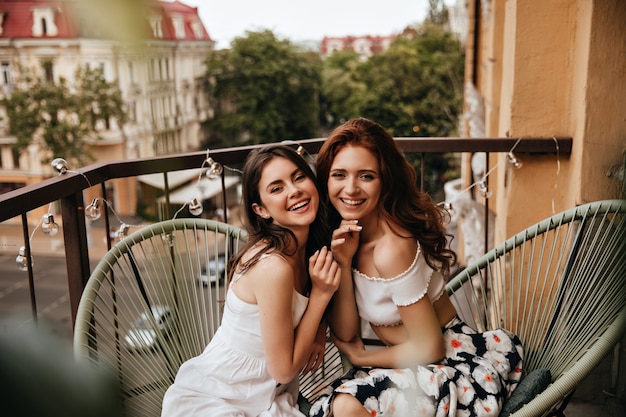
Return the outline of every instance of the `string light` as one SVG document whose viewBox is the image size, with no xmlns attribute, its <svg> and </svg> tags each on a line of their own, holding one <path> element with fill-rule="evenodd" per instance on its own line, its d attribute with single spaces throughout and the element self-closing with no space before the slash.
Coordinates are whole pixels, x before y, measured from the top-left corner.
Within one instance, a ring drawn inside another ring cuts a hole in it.
<svg viewBox="0 0 626 417">
<path fill-rule="evenodd" d="M 189 204 L 189 211 L 191 215 L 197 216 L 201 215 L 203 211 L 203 206 L 201 202 L 197 197 L 193 197 L 190 203 Z"/>
<path fill-rule="evenodd" d="M 523 165 L 523 163 L 516 157 L 512 151 L 509 151 L 507 154 L 507 159 L 510 164 L 516 169 L 520 169 Z"/>
<path fill-rule="evenodd" d="M 169 247 L 174 247 L 175 241 L 175 237 L 173 233 L 165 233 L 161 235 L 162 239 L 168 246 Z"/>
<path fill-rule="evenodd" d="M 436 205 L 442 206 L 444 210 L 444 216 L 443 220 L 445 224 L 450 224 L 454 216 L 454 210 L 452 205 L 450 202 L 444 201 L 446 202 L 439 203 Z"/>
<path fill-rule="evenodd" d="M 483 198 L 489 198 L 492 196 L 492 192 L 488 188 L 486 181 L 487 177 L 498 167 L 499 163 L 496 163 L 489 171 L 485 173 L 481 180 L 474 183 L 459 193 L 450 201 L 446 201 L 439 204 L 446 208 L 449 203 L 451 208 L 447 211 L 452 214 L 453 212 L 451 203 L 460 197 L 460 196 L 474 187 L 478 187 L 480 193 Z M 507 162 L 516 169 L 520 169 L 523 165 L 513 152 L 522 139 L 520 137 L 506 154 Z M 558 157 L 558 144 L 557 146 L 557 159 Z"/>
<path fill-rule="evenodd" d="M 208 168 L 204 174 L 209 180 L 216 180 L 221 176 L 225 168 L 221 163 L 215 161 L 210 155 L 210 150 L 207 148 L 206 157 L 200 168 L 201 171 L 196 182 L 196 187 L 200 189 L 200 183 L 203 175 L 202 170 L 206 165 Z M 203 212 L 203 205 L 201 199 L 196 195 L 188 203 L 184 205 L 174 214 L 173 218 L 176 218 L 179 213 L 187 206 L 190 213 L 195 216 L 200 216 Z M 242 172 L 241 171 L 232 169 L 228 167 L 225 167 L 234 171 Z"/>
<path fill-rule="evenodd" d="M 306 154 L 310 156 L 306 150 L 302 145 L 295 141 L 291 140 L 284 140 L 280 143 L 286 145 L 297 145 L 296 152 L 296 153 L 304 158 Z"/>
<path fill-rule="evenodd" d="M 210 157 L 209 156 L 205 162 L 209 167 L 207 171 L 206 172 L 206 176 L 209 180 L 213 180 L 217 179 L 221 175 L 223 171 L 223 167 L 220 163 L 216 162 Z"/>
<path fill-rule="evenodd" d="M 91 220 L 93 221 L 97 220 L 101 217 L 102 213 L 102 205 L 100 200 L 102 200 L 99 198 L 94 198 L 90 204 L 85 208 L 85 216 Z"/>
<path fill-rule="evenodd" d="M 125 223 L 122 223 L 119 228 L 117 232 L 115 232 L 115 239 L 120 240 L 127 236 L 131 226 Z"/>
<path fill-rule="evenodd" d="M 483 177 L 480 181 L 475 182 L 455 196 L 452 200 L 439 203 L 450 217 L 454 215 L 454 208 L 452 202 L 460 197 L 465 192 L 476 186 L 483 198 L 490 198 L 492 193 L 488 188 L 486 180 L 493 170 L 500 164 L 496 163 Z M 197 186 L 204 174 L 210 180 L 218 179 L 222 174 L 225 168 L 241 174 L 241 170 L 222 165 L 211 158 L 207 149 L 206 157 L 201 167 L 201 171 L 198 177 Z M 40 222 L 31 234 L 31 239 L 40 225 L 43 233 L 49 236 L 56 236 L 61 228 L 50 211 L 51 205 L 48 213 L 43 216 Z M 104 203 L 109 207 L 115 216 L 119 219 L 108 201 L 97 196 L 85 209 L 85 216 L 93 221 L 98 220 L 101 216 Z M 62 158 L 55 158 L 50 164 L 60 175 L 72 172 L 82 175 L 91 188 L 91 184 L 86 176 L 81 172 L 69 170 L 67 161 Z M 513 152 L 522 139 L 521 137 L 506 154 L 506 160 L 514 169 L 522 169 L 523 163 Z M 16 260 L 16 264 L 20 270 L 27 270 L 29 261 L 25 246 L 20 246 Z M 190 215 L 199 216 L 203 213 L 203 205 L 201 200 L 195 195 L 188 204 Z M 120 240 L 127 236 L 132 225 L 120 221 L 121 225 L 114 235 L 116 239 Z M 308 153 L 302 145 L 295 141 L 287 140 L 282 144 L 297 144 L 296 153 L 304 158 Z M 171 234 L 163 234 L 162 239 L 171 247 L 175 242 L 175 236 Z M 557 150 L 557 178 L 560 170 L 558 142 L 554 137 Z M 173 219 L 184 209 L 185 204 L 174 214 Z M 203 173 L 202 170 L 205 166 L 209 168 Z M 554 210 L 554 195 L 553 197 L 553 212 Z"/>
<path fill-rule="evenodd" d="M 28 258 L 26 254 L 26 250 L 25 246 L 20 246 L 19 251 L 15 261 L 17 266 L 19 270 L 26 271 L 28 268 Z"/>
<path fill-rule="evenodd" d="M 68 164 L 66 160 L 62 158 L 56 158 L 51 162 L 51 166 L 60 174 L 65 174 L 68 170 Z"/>
<path fill-rule="evenodd" d="M 477 184 L 480 193 L 483 198 L 487 199 L 491 197 L 492 193 L 488 188 L 486 183 L 484 180 L 480 180 Z"/>
<path fill-rule="evenodd" d="M 48 213 L 43 216 L 42 220 L 42 224 L 41 228 L 43 233 L 49 236 L 54 236 L 58 234 L 59 230 L 59 225 L 55 222 L 53 214 Z"/>
</svg>

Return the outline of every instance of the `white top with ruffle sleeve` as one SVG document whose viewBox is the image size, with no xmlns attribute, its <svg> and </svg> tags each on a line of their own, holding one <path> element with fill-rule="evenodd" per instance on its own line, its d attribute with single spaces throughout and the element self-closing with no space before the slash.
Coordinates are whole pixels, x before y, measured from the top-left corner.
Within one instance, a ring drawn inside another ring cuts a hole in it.
<svg viewBox="0 0 626 417">
<path fill-rule="evenodd" d="M 385 278 L 371 277 L 353 268 L 353 276 L 356 301 L 360 316 L 365 320 L 375 325 L 392 326 L 402 323 L 397 307 L 410 305 L 420 300 L 427 293 L 432 303 L 440 298 L 445 290 L 445 281 L 441 273 L 431 268 L 426 262 L 418 242 L 417 252 L 412 264 L 407 270 L 392 278 Z"/>
</svg>

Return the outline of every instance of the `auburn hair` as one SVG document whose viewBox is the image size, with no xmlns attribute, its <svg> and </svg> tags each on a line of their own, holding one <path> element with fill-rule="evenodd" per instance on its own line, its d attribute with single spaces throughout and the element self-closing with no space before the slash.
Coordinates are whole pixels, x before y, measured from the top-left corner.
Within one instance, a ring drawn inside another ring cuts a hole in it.
<svg viewBox="0 0 626 417">
<path fill-rule="evenodd" d="M 341 220 L 338 211 L 329 203 L 328 190 L 328 181 L 330 169 L 337 153 L 346 146 L 356 146 L 365 148 L 373 154 L 379 162 L 381 186 L 381 194 L 378 207 L 381 217 L 389 223 L 396 234 L 401 235 L 394 224 L 410 232 L 419 242 L 428 265 L 448 276 L 452 265 L 456 262 L 456 254 L 449 247 L 449 240 L 452 236 L 445 231 L 444 221 L 448 215 L 446 210 L 434 204 L 429 194 L 419 191 L 417 187 L 417 176 L 415 170 L 402 153 L 390 133 L 379 124 L 366 118 L 357 118 L 348 121 L 334 129 L 321 147 L 317 157 L 316 169 L 321 195 L 329 209 L 329 218 L 332 227 L 337 227 Z"/>
</svg>

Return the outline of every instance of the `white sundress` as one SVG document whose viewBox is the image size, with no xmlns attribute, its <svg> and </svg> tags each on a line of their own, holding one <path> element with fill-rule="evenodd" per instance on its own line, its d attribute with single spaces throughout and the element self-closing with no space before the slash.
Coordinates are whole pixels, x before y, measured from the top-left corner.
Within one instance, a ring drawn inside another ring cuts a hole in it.
<svg viewBox="0 0 626 417">
<path fill-rule="evenodd" d="M 167 391 L 163 399 L 162 417 L 176 417 L 259 416 L 266 417 L 303 416 L 297 407 L 298 389 L 298 382 L 297 378 L 288 384 L 279 384 L 273 379 L 268 371 L 261 337 L 258 305 L 244 302 L 229 288 L 227 293 L 222 323 L 213 338 L 202 354 L 187 361 L 180 367 L 173 384 Z M 298 325 L 308 305 L 308 298 L 294 291 L 293 300 L 294 309 L 293 316 L 294 326 Z M 233 283 L 238 280 L 243 274 L 236 274 L 233 278 Z M 264 254 L 261 259 L 270 255 Z"/>
</svg>

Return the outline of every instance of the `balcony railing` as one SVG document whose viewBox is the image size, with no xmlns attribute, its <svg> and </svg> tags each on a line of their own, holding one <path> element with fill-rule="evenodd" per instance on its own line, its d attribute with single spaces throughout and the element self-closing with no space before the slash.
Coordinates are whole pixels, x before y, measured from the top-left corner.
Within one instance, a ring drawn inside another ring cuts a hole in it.
<svg viewBox="0 0 626 417">
<path fill-rule="evenodd" d="M 60 202 L 71 315 L 73 324 L 83 289 L 90 275 L 90 260 L 83 191 L 96 185 L 100 185 L 102 197 L 107 200 L 107 182 L 116 179 L 159 173 L 163 174 L 166 213 L 170 213 L 169 200 L 168 172 L 200 168 L 206 158 L 206 152 L 201 151 L 162 157 L 148 158 L 95 164 L 59 175 L 35 184 L 0 195 L 0 223 L 20 215 L 26 256 L 28 261 L 27 274 L 33 319 L 37 320 L 37 311 L 30 240 L 31 229 L 28 220 L 29 212 L 56 201 Z M 565 137 L 526 138 L 522 140 L 510 138 L 395 138 L 405 153 L 415 153 L 421 155 L 423 161 L 426 153 L 485 153 L 488 162 L 490 153 L 507 153 L 514 147 L 516 153 L 531 154 L 553 154 L 570 155 L 573 139 Z M 246 146 L 211 150 L 211 157 L 225 166 L 235 166 L 242 163 L 253 146 Z M 324 139 L 288 141 L 295 145 L 300 145 L 311 155 L 316 154 Z M 113 244 L 109 231 L 110 222 L 108 210 L 103 210 L 106 234 L 107 249 Z M 422 189 L 426 167 L 422 162 Z M 226 200 L 226 194 L 223 186 L 222 197 Z M 489 210 L 485 204 L 485 220 Z"/>
</svg>

